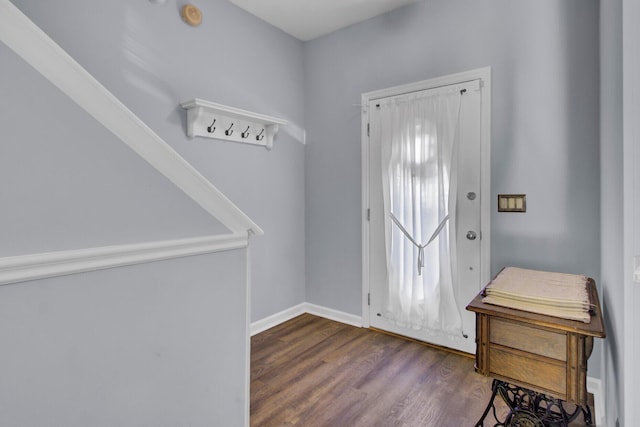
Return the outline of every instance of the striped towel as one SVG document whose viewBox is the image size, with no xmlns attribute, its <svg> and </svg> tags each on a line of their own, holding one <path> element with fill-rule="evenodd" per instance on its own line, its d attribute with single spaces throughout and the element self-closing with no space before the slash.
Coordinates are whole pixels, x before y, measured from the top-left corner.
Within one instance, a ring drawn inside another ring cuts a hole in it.
<svg viewBox="0 0 640 427">
<path fill-rule="evenodd" d="M 498 275 L 486 288 L 483 302 L 526 311 L 541 314 L 589 323 L 591 306 L 587 288 L 587 280 L 585 276 L 569 274 L 531 270 L 513 267 L 506 267 Z"/>
</svg>

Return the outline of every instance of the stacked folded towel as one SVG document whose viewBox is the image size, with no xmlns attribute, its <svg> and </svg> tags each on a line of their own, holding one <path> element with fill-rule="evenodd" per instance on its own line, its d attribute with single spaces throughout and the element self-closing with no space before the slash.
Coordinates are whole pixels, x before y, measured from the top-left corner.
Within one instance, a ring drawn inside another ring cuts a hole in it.
<svg viewBox="0 0 640 427">
<path fill-rule="evenodd" d="M 587 286 L 587 280 L 585 276 L 533 270 L 511 267 L 507 267 L 501 271 L 491 283 L 486 287 L 483 302 L 536 313 L 585 322 L 590 323 L 590 304 Z"/>
</svg>

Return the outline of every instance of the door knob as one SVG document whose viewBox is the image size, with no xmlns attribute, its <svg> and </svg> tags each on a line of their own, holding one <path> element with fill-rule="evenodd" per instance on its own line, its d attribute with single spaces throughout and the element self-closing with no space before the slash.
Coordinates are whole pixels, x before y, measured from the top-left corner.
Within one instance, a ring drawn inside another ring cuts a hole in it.
<svg viewBox="0 0 640 427">
<path fill-rule="evenodd" d="M 472 231 L 468 231 L 466 235 L 466 238 L 469 240 L 475 240 L 477 236 L 476 232 Z"/>
</svg>

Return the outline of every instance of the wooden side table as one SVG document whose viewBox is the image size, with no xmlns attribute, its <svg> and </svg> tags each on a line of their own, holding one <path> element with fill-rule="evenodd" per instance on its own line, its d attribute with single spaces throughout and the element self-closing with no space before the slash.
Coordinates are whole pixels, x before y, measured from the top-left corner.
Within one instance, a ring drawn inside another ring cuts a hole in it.
<svg viewBox="0 0 640 427">
<path fill-rule="evenodd" d="M 483 303 L 484 290 L 469 303 L 466 309 L 476 313 L 476 359 L 475 368 L 478 373 L 495 378 L 492 397 L 477 426 L 481 426 L 493 406 L 496 394 L 504 399 L 511 410 L 505 422 L 495 425 L 520 425 L 543 426 L 547 424 L 566 425 L 580 413 L 584 413 L 586 422 L 591 423 L 591 414 L 587 401 L 586 379 L 588 359 L 592 351 L 594 338 L 605 338 L 605 332 L 597 290 L 593 280 L 589 278 L 587 283 L 592 309 L 591 323 L 585 323 Z M 563 401 L 578 405 L 574 413 L 567 413 L 563 406 Z"/>
</svg>

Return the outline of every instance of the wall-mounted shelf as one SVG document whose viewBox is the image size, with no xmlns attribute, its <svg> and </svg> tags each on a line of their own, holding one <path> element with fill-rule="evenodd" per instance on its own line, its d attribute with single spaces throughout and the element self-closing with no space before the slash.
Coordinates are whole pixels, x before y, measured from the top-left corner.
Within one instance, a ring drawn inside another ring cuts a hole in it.
<svg viewBox="0 0 640 427">
<path fill-rule="evenodd" d="M 193 138 L 197 136 L 258 145 L 271 149 L 273 142 L 273 136 L 277 133 L 279 125 L 288 123 L 284 120 L 236 108 L 203 100 L 198 98 L 192 100 L 184 102 L 180 105 L 187 110 L 187 135 Z"/>
</svg>

